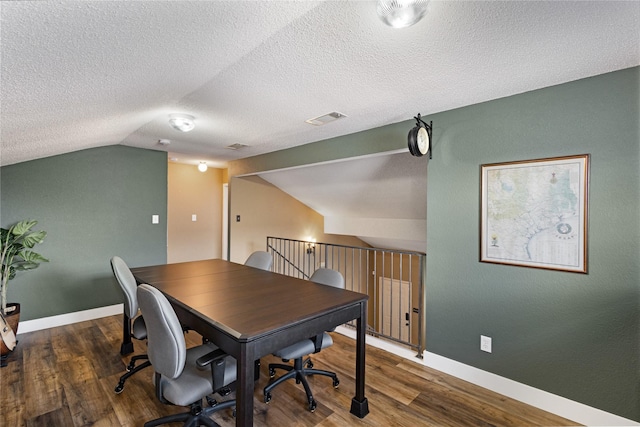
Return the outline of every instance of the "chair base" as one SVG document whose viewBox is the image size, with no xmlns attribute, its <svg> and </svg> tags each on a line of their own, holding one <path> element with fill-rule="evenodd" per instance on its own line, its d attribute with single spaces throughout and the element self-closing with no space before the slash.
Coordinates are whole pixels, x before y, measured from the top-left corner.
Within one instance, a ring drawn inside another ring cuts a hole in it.
<svg viewBox="0 0 640 427">
<path fill-rule="evenodd" d="M 264 389 L 264 399 L 265 403 L 269 403 L 272 399 L 271 392 L 276 386 L 289 379 L 295 378 L 297 384 L 302 383 L 307 397 L 309 412 L 314 412 L 317 406 L 306 377 L 313 375 L 321 375 L 329 377 L 333 379 L 333 384 L 334 388 L 338 388 L 339 382 L 337 375 L 333 372 L 323 370 L 313 369 L 310 358 L 304 360 L 299 358 L 294 360 L 294 365 L 274 364 L 269 364 L 269 373 L 272 379 L 275 375 L 275 369 L 281 369 L 287 371 L 286 373 L 275 380 L 271 381 Z M 308 366 L 306 369 L 304 365 Z"/>
<path fill-rule="evenodd" d="M 190 411 L 188 412 L 166 416 L 158 419 L 149 421 L 144 424 L 144 427 L 153 427 L 170 423 L 183 422 L 185 427 L 195 427 L 204 425 L 210 427 L 220 427 L 209 417 L 214 413 L 224 409 L 232 407 L 236 404 L 235 400 L 229 400 L 206 408 L 202 408 L 201 400 L 190 405 Z"/>
<path fill-rule="evenodd" d="M 148 355 L 138 355 L 131 358 L 129 365 L 127 367 L 127 372 L 120 377 L 118 385 L 115 387 L 114 392 L 119 395 L 124 389 L 125 381 L 131 376 L 137 372 L 147 367 L 151 366 L 151 362 L 148 360 Z M 134 365 L 137 360 L 146 360 L 145 362 L 137 366 Z"/>
</svg>

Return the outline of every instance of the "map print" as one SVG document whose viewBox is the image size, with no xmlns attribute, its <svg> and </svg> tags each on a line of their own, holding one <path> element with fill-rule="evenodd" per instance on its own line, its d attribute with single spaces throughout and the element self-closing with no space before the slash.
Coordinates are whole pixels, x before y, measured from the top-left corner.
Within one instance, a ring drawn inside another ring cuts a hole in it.
<svg viewBox="0 0 640 427">
<path fill-rule="evenodd" d="M 483 253 L 482 260 L 572 270 L 582 270 L 584 262 L 584 168 L 582 159 L 571 158 L 564 161 L 544 161 L 508 164 L 492 167 L 483 166 Z"/>
</svg>

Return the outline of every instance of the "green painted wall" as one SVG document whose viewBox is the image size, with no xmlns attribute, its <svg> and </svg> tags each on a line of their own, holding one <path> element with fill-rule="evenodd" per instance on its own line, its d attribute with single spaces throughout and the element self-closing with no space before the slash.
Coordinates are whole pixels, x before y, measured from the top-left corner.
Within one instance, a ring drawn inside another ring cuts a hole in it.
<svg viewBox="0 0 640 427">
<path fill-rule="evenodd" d="M 434 155 L 428 166 L 426 309 L 427 350 L 495 374 L 640 422 L 640 146 L 639 67 L 624 70 L 425 117 L 434 123 Z M 480 164 L 482 164 L 591 153 L 589 249 L 589 275 L 479 263 Z M 231 163 L 230 176 L 402 148 L 406 148 L 406 136 L 414 120 Z M 493 337 L 493 354 L 479 351 L 480 334 Z"/>
<path fill-rule="evenodd" d="M 357 133 L 313 143 L 303 145 L 293 148 L 229 162 L 229 177 L 251 174 L 258 172 L 281 169 L 314 163 L 336 160 L 407 148 L 406 141 L 408 131 L 414 126 L 404 123 L 394 124 Z"/>
<path fill-rule="evenodd" d="M 640 196 L 639 69 L 633 68 L 430 116 L 436 126 L 434 157 L 428 166 L 427 233 L 427 350 L 629 419 L 640 421 L 639 326 L 640 282 Z M 589 271 L 588 275 L 479 263 L 480 164 L 540 158 L 591 153 L 591 170 L 588 255 Z M 493 337 L 493 354 L 479 351 L 480 334 Z"/>
<path fill-rule="evenodd" d="M 38 247 L 39 252 L 50 259 L 36 270 L 20 274 L 10 283 L 9 300 L 22 303 L 21 321 L 116 304 L 124 301 L 110 270 L 109 258 L 118 254 L 132 266 L 166 263 L 167 171 L 166 153 L 119 146 L 109 146 L 0 167 L 0 225 L 5 228 L 19 220 L 30 218 L 38 220 L 38 228 L 48 231 L 46 241 Z M 160 224 L 151 225 L 151 214 L 160 214 Z"/>
</svg>

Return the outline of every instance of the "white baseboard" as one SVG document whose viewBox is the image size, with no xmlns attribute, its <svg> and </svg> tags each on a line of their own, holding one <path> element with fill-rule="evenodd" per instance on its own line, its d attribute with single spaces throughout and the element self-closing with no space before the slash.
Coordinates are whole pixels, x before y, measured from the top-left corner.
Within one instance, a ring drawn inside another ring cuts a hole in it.
<svg viewBox="0 0 640 427">
<path fill-rule="evenodd" d="M 371 336 L 367 336 L 367 344 L 390 352 L 412 361 L 429 367 L 485 388 L 519 401 L 587 426 L 640 426 L 638 422 L 621 417 L 551 393 L 499 376 L 436 354 L 425 351 L 423 359 L 418 358 L 416 352 L 390 342 Z M 352 338 L 356 339 L 356 333 L 353 329 L 340 326 L 335 331 Z"/>
<path fill-rule="evenodd" d="M 19 322 L 18 335 L 59 326 L 81 322 L 123 313 L 123 303 L 114 305 L 64 314 Z"/>
</svg>

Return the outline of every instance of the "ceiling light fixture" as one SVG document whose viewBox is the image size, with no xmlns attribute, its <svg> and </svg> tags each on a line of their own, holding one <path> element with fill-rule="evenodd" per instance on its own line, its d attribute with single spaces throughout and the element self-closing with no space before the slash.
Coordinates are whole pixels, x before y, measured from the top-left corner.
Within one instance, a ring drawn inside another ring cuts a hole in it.
<svg viewBox="0 0 640 427">
<path fill-rule="evenodd" d="M 377 12 L 380 19 L 386 24 L 394 28 L 405 28 L 415 24 L 426 14 L 429 0 L 378 0 L 377 7 Z"/>
<path fill-rule="evenodd" d="M 408 147 L 410 152 L 413 156 L 420 157 L 428 153 L 431 160 L 432 156 L 432 121 L 428 125 L 421 119 L 421 115 L 419 114 L 413 119 L 416 119 L 416 126 L 409 131 L 408 136 Z"/>
<path fill-rule="evenodd" d="M 200 162 L 198 166 L 198 170 L 201 172 L 206 172 L 208 168 L 207 163 L 205 162 Z"/>
<path fill-rule="evenodd" d="M 177 130 L 183 132 L 188 132 L 194 129 L 195 125 L 193 116 L 185 114 L 171 114 L 169 117 L 169 122 L 172 127 Z"/>
</svg>

